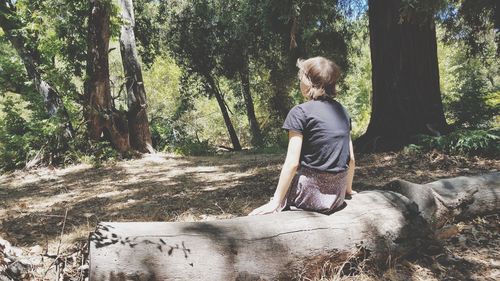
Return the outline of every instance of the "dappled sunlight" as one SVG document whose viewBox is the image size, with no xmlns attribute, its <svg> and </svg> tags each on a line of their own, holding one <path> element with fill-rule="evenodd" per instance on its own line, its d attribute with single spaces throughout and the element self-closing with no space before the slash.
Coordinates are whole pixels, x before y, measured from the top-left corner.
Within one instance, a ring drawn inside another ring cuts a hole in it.
<svg viewBox="0 0 500 281">
<path fill-rule="evenodd" d="M 143 158 L 120 162 L 101 168 L 95 168 L 85 164 L 72 166 L 62 169 L 39 169 L 27 172 L 18 172 L 0 177 L 0 193 L 7 198 L 2 204 L 0 215 L 2 222 L 2 231 L 29 244 L 42 237 L 55 238 L 60 230 L 60 223 L 66 209 L 68 211 L 68 231 L 89 223 L 94 226 L 98 221 L 109 220 L 177 220 L 189 214 L 192 218 L 186 220 L 208 220 L 249 213 L 254 200 L 261 202 L 267 200 L 275 184 L 283 155 L 271 156 L 239 155 L 233 159 L 216 157 L 179 158 L 164 154 L 157 154 Z"/>
<path fill-rule="evenodd" d="M 131 190 L 121 191 L 114 190 L 114 191 L 107 192 L 103 193 L 100 193 L 95 196 L 98 198 L 103 198 L 107 197 L 111 198 L 112 197 L 119 197 L 117 196 L 124 197 L 121 195 L 125 195 L 133 193 L 132 192 Z"/>
<path fill-rule="evenodd" d="M 48 241 L 41 247 L 49 247 L 49 253 L 54 254 L 61 238 L 61 251 L 71 250 L 72 245 L 84 246 L 89 234 L 100 221 L 157 221 L 204 222 L 245 216 L 253 209 L 269 200 L 276 187 L 284 155 L 246 155 L 236 154 L 229 157 L 172 157 L 163 153 L 149 157 L 113 163 L 100 168 L 95 168 L 88 165 L 76 165 L 61 169 L 41 169 L 18 172 L 0 177 L 0 195 L 8 200 L 0 201 L 0 235 L 15 244 L 29 248 L 39 245 L 41 241 Z M 354 189 L 360 191 L 357 202 L 366 205 L 388 201 L 381 193 L 365 197 L 362 191 L 382 188 L 392 180 L 403 179 L 419 183 L 429 182 L 440 178 L 487 172 L 500 167 L 498 161 L 480 159 L 467 162 L 460 159 L 442 160 L 429 164 L 427 156 L 409 157 L 388 153 L 357 156 Z M 408 276 L 408 280 L 430 275 L 426 268 L 419 270 L 417 264 L 412 264 L 409 272 L 419 271 L 424 275 Z M 401 216 L 398 220 L 386 221 L 378 228 L 390 229 L 406 218 Z M 360 220 L 370 227 L 369 213 L 362 213 Z M 347 200 L 347 207 L 341 212 L 352 213 L 353 202 Z M 401 276 L 406 270 L 397 268 L 388 275 Z M 325 216 L 308 212 L 303 219 L 307 224 L 310 215 Z M 397 198 L 390 198 L 394 204 L 404 204 Z M 385 212 L 387 209 L 371 209 L 371 212 Z M 455 166 L 449 166 L 447 161 L 454 161 Z M 64 221 L 65 227 L 62 237 L 61 232 Z"/>
<path fill-rule="evenodd" d="M 19 246 L 32 247 L 46 240 L 52 253 L 60 238 L 63 222 L 66 221 L 62 242 L 65 249 L 75 241 L 86 241 L 89 233 L 100 221 L 165 221 L 204 222 L 245 216 L 253 209 L 269 200 L 273 193 L 277 183 L 284 155 L 251 155 L 235 154 L 230 157 L 172 157 L 163 153 L 149 157 L 119 162 L 97 168 L 86 165 L 76 165 L 61 169 L 42 169 L 18 172 L 0 177 L 0 195 L 7 200 L 0 201 L 0 235 Z M 469 171 L 464 171 L 459 164 L 451 168 L 434 163 L 429 165 L 426 158 L 410 159 L 388 153 L 358 156 L 354 188 L 359 191 L 380 188 L 394 179 L 404 179 L 420 183 L 432 181 L 439 178 L 471 173 L 476 174 L 498 168 L 499 164 L 489 159 L 466 163 Z M 373 195 L 363 204 L 372 204 L 383 199 Z M 390 228 L 395 222 L 386 221 L 383 228 Z M 350 212 L 348 203 L 343 212 Z"/>
</svg>

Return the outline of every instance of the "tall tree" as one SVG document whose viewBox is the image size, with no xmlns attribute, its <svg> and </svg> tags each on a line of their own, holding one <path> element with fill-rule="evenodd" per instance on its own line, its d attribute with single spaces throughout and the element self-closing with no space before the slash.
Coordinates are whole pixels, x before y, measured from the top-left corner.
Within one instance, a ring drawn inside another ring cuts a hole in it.
<svg viewBox="0 0 500 281">
<path fill-rule="evenodd" d="M 14 2 L 7 0 L 0 0 L 0 26 L 23 62 L 29 78 L 32 80 L 37 91 L 43 98 L 46 110 L 49 116 L 53 117 L 57 116 L 61 119 L 63 128 L 63 138 L 70 138 L 75 134 L 68 114 L 59 93 L 56 89 L 45 80 L 43 78 L 39 68 L 41 61 L 41 55 L 32 41 L 37 40 L 28 40 L 23 34 L 22 30 L 24 26 L 16 12 L 17 10 Z"/>
<path fill-rule="evenodd" d="M 421 12 L 411 7 L 403 6 L 402 0 L 389 0 L 385 1 L 369 0 L 369 20 L 373 91 L 371 119 L 366 133 L 357 142 L 359 148 L 363 150 L 384 150 L 397 148 L 409 142 L 412 135 L 420 134 L 440 134 L 448 127 L 444 115 L 439 84 L 439 76 L 437 54 L 436 33 L 433 13 L 426 11 Z"/>
<path fill-rule="evenodd" d="M 122 112 L 117 111 L 114 107 L 111 96 L 110 87 L 108 54 L 109 50 L 109 39 L 111 34 L 110 27 L 110 19 L 111 1 L 107 0 L 90 0 L 90 8 L 88 22 L 87 80 L 85 82 L 86 110 L 86 118 L 88 125 L 89 137 L 93 140 L 99 140 L 103 137 L 111 142 L 118 151 L 124 152 L 130 149 L 130 145 L 127 120 Z"/>
<path fill-rule="evenodd" d="M 154 152 L 146 109 L 147 108 L 146 97 L 146 93 L 142 76 L 141 66 L 138 59 L 134 30 L 135 24 L 133 0 L 120 0 L 122 22 L 120 37 L 120 47 L 123 66 L 125 72 L 128 110 L 127 114 L 130 142 L 132 148 L 142 152 Z"/>
<path fill-rule="evenodd" d="M 227 1 L 219 1 L 215 3 L 221 7 L 217 9 L 217 16 L 220 20 L 218 30 L 220 34 L 218 34 L 217 47 L 224 51 L 220 52 L 222 64 L 222 69 L 225 75 L 232 79 L 239 80 L 241 87 L 241 94 L 245 105 L 247 118 L 250 126 L 251 136 L 251 142 L 253 146 L 263 146 L 263 139 L 261 129 L 256 117 L 250 83 L 250 61 L 252 56 L 256 54 L 256 50 L 258 45 L 256 42 L 260 40 L 259 36 L 258 17 L 254 12 L 257 5 L 256 1 L 235 1 L 231 3 L 227 3 Z"/>
<path fill-rule="evenodd" d="M 217 79 L 217 74 L 221 74 L 220 66 L 216 60 L 224 50 L 218 48 L 217 41 L 221 39 L 217 37 L 218 22 L 215 17 L 216 15 L 213 4 L 206 1 L 197 0 L 188 2 L 180 1 L 174 1 L 166 8 L 170 16 L 168 36 L 168 43 L 177 62 L 189 75 L 196 75 L 203 79 L 204 88 L 210 97 L 215 97 L 219 106 L 221 112 L 234 150 L 241 150 L 241 145 L 231 120 L 225 100 Z"/>
<path fill-rule="evenodd" d="M 263 139 L 261 130 L 255 114 L 254 104 L 251 92 L 250 81 L 249 61 L 248 57 L 244 57 L 244 62 L 242 68 L 239 72 L 239 76 L 241 83 L 241 91 L 244 99 L 247 116 L 251 131 L 252 135 L 252 145 L 259 147 L 263 145 Z"/>
<path fill-rule="evenodd" d="M 285 118 L 292 104 L 289 94 L 291 85 L 295 85 L 297 69 L 295 65 L 298 58 L 305 58 L 315 56 L 324 56 L 332 59 L 343 68 L 347 70 L 347 47 L 346 42 L 351 35 L 348 22 L 336 6 L 338 0 L 332 1 L 318 1 L 286 0 L 276 1 L 268 0 L 259 2 L 260 9 L 257 10 L 260 20 L 261 36 L 265 39 L 260 41 L 257 49 L 259 50 L 257 57 L 270 70 L 270 83 L 274 93 L 269 100 L 271 111 L 277 115 L 277 120 Z"/>
</svg>

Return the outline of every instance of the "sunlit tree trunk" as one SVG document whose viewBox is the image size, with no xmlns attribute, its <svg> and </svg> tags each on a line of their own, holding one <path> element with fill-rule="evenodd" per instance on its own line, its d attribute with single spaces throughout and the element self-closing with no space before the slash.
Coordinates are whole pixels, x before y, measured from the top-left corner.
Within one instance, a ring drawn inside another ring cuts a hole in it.
<svg viewBox="0 0 500 281">
<path fill-rule="evenodd" d="M 251 95 L 249 77 L 249 73 L 248 60 L 247 58 L 243 68 L 240 72 L 240 78 L 242 86 L 242 94 L 244 98 L 247 114 L 247 116 L 249 123 L 252 135 L 252 145 L 258 147 L 263 145 L 263 140 L 261 131 L 255 115 L 253 100 Z"/>
<path fill-rule="evenodd" d="M 224 121 L 234 149 L 236 151 L 240 151 L 242 148 L 231 120 L 228 112 L 226 104 L 218 86 L 215 81 L 209 74 L 204 77 L 206 78 L 212 94 L 214 95 L 218 103 L 220 109 L 223 116 Z"/>
<path fill-rule="evenodd" d="M 70 138 L 75 134 L 68 114 L 61 98 L 59 94 L 55 88 L 42 78 L 42 76 L 38 67 L 40 64 L 40 55 L 36 47 L 31 46 L 23 36 L 21 30 L 23 26 L 16 14 L 16 10 L 15 6 L 6 1 L 0 1 L 0 26 L 3 30 L 6 36 L 11 43 L 23 62 L 29 78 L 32 80 L 36 90 L 43 98 L 46 110 L 49 116 L 54 117 L 56 116 L 60 118 L 64 129 L 63 134 L 63 138 Z"/>
<path fill-rule="evenodd" d="M 397 148 L 408 143 L 415 134 L 441 134 L 447 127 L 444 115 L 439 84 L 439 76 L 435 27 L 432 15 L 409 15 L 401 16 L 401 0 L 391 0 L 383 1 L 369 0 L 369 7 L 370 48 L 371 48 L 373 96 L 371 119 L 366 134 L 357 141 L 358 150 L 385 150 Z"/>
<path fill-rule="evenodd" d="M 118 151 L 124 152 L 130 149 L 130 146 L 127 121 L 123 114 L 115 110 L 112 103 L 110 88 L 108 55 L 109 49 L 110 27 L 110 14 L 111 2 L 106 0 L 90 0 L 91 5 L 88 23 L 88 41 L 87 78 L 85 87 L 86 93 L 86 118 L 88 123 L 89 137 L 93 140 L 99 140 L 102 138 L 109 140 Z"/>
<path fill-rule="evenodd" d="M 130 143 L 131 147 L 141 152 L 148 152 L 153 153 L 151 134 L 146 110 L 147 106 L 146 99 L 146 93 L 143 81 L 141 67 L 138 57 L 136 46 L 134 30 L 135 23 L 134 14 L 134 9 L 132 0 L 120 0 L 121 11 L 121 15 L 123 22 L 121 29 L 120 42 L 121 57 L 126 78 L 126 83 L 128 110 L 128 123 Z"/>
</svg>

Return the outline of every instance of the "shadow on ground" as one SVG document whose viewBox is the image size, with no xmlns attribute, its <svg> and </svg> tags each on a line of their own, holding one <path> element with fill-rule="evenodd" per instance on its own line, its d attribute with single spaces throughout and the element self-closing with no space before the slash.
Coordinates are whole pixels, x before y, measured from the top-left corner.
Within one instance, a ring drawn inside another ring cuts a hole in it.
<svg viewBox="0 0 500 281">
<path fill-rule="evenodd" d="M 46 168 L 34 171 L 24 171 L 0 177 L 0 195 L 2 199 L 0 213 L 0 235 L 19 246 L 30 246 L 59 239 L 66 210 L 67 214 L 64 232 L 71 233 L 83 229 L 74 239 L 86 239 L 88 233 L 99 221 L 192 221 L 225 218 L 246 215 L 254 208 L 266 202 L 274 192 L 284 155 L 256 155 L 232 154 L 228 156 L 206 157 L 176 157 L 160 154 L 135 160 L 121 162 L 101 168 L 80 165 L 62 169 L 51 170 Z M 420 183 L 432 181 L 439 178 L 481 173 L 498 166 L 498 161 L 479 159 L 477 163 L 463 162 L 452 162 L 448 159 L 418 158 L 402 158 L 396 154 L 358 155 L 354 187 L 359 191 L 378 188 L 395 179 L 399 178 Z"/>
</svg>

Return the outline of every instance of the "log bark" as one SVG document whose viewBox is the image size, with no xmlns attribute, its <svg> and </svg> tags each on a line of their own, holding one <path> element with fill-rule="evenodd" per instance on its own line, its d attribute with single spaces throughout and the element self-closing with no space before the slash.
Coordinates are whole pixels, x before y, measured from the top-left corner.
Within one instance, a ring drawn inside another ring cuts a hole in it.
<svg viewBox="0 0 500 281">
<path fill-rule="evenodd" d="M 385 1 L 369 0 L 369 20 L 373 91 L 371 120 L 365 134 L 357 140 L 355 144 L 358 151 L 382 151 L 396 149 L 410 142 L 412 136 L 420 134 L 440 135 L 448 129 L 444 114 L 439 84 L 439 74 L 437 53 L 436 32 L 433 15 L 411 13 L 407 15 L 401 15 L 402 0 L 393 0 Z"/>
<path fill-rule="evenodd" d="M 103 137 L 111 142 L 118 151 L 123 152 L 130 150 L 130 145 L 127 120 L 123 113 L 119 112 L 113 107 L 110 89 L 109 70 L 108 54 L 109 50 L 110 26 L 110 7 L 111 3 L 105 0 L 92 0 L 89 14 L 88 27 L 88 35 L 87 42 L 88 46 L 87 71 L 87 79 L 85 83 L 86 105 L 86 119 L 88 123 L 89 137 L 92 140 L 99 140 Z"/>
<path fill-rule="evenodd" d="M 128 112 L 127 111 L 130 143 L 131 147 L 141 152 L 154 153 L 148 119 L 146 110 L 147 106 L 146 97 L 146 93 L 143 80 L 141 66 L 139 62 L 135 39 L 134 29 L 135 25 L 134 9 L 132 0 L 120 0 L 121 14 L 123 22 L 120 35 L 120 48 L 123 67 L 125 72 L 127 96 Z"/>
<path fill-rule="evenodd" d="M 498 212 L 500 205 L 500 172 L 480 176 L 446 179 L 422 185 L 399 181 L 392 182 L 386 189 L 361 192 L 348 201 L 346 207 L 332 215 L 300 211 L 293 211 L 270 215 L 239 218 L 209 222 L 159 222 L 101 223 L 90 237 L 90 280 L 292 280 L 298 270 L 311 258 L 336 254 L 343 255 L 361 247 L 374 256 L 398 256 L 409 252 L 424 243 L 445 220 Z"/>
<path fill-rule="evenodd" d="M 29 78 L 33 81 L 36 91 L 42 96 L 47 113 L 51 117 L 59 116 L 64 130 L 62 135 L 65 140 L 73 137 L 74 131 L 67 111 L 59 94 L 55 88 L 43 79 L 38 66 L 40 65 L 40 55 L 37 49 L 27 42 L 21 31 L 23 26 L 16 14 L 16 9 L 14 5 L 9 6 L 6 1 L 0 1 L 0 26 L 3 30 L 6 36 L 20 57 L 24 65 Z"/>
</svg>

